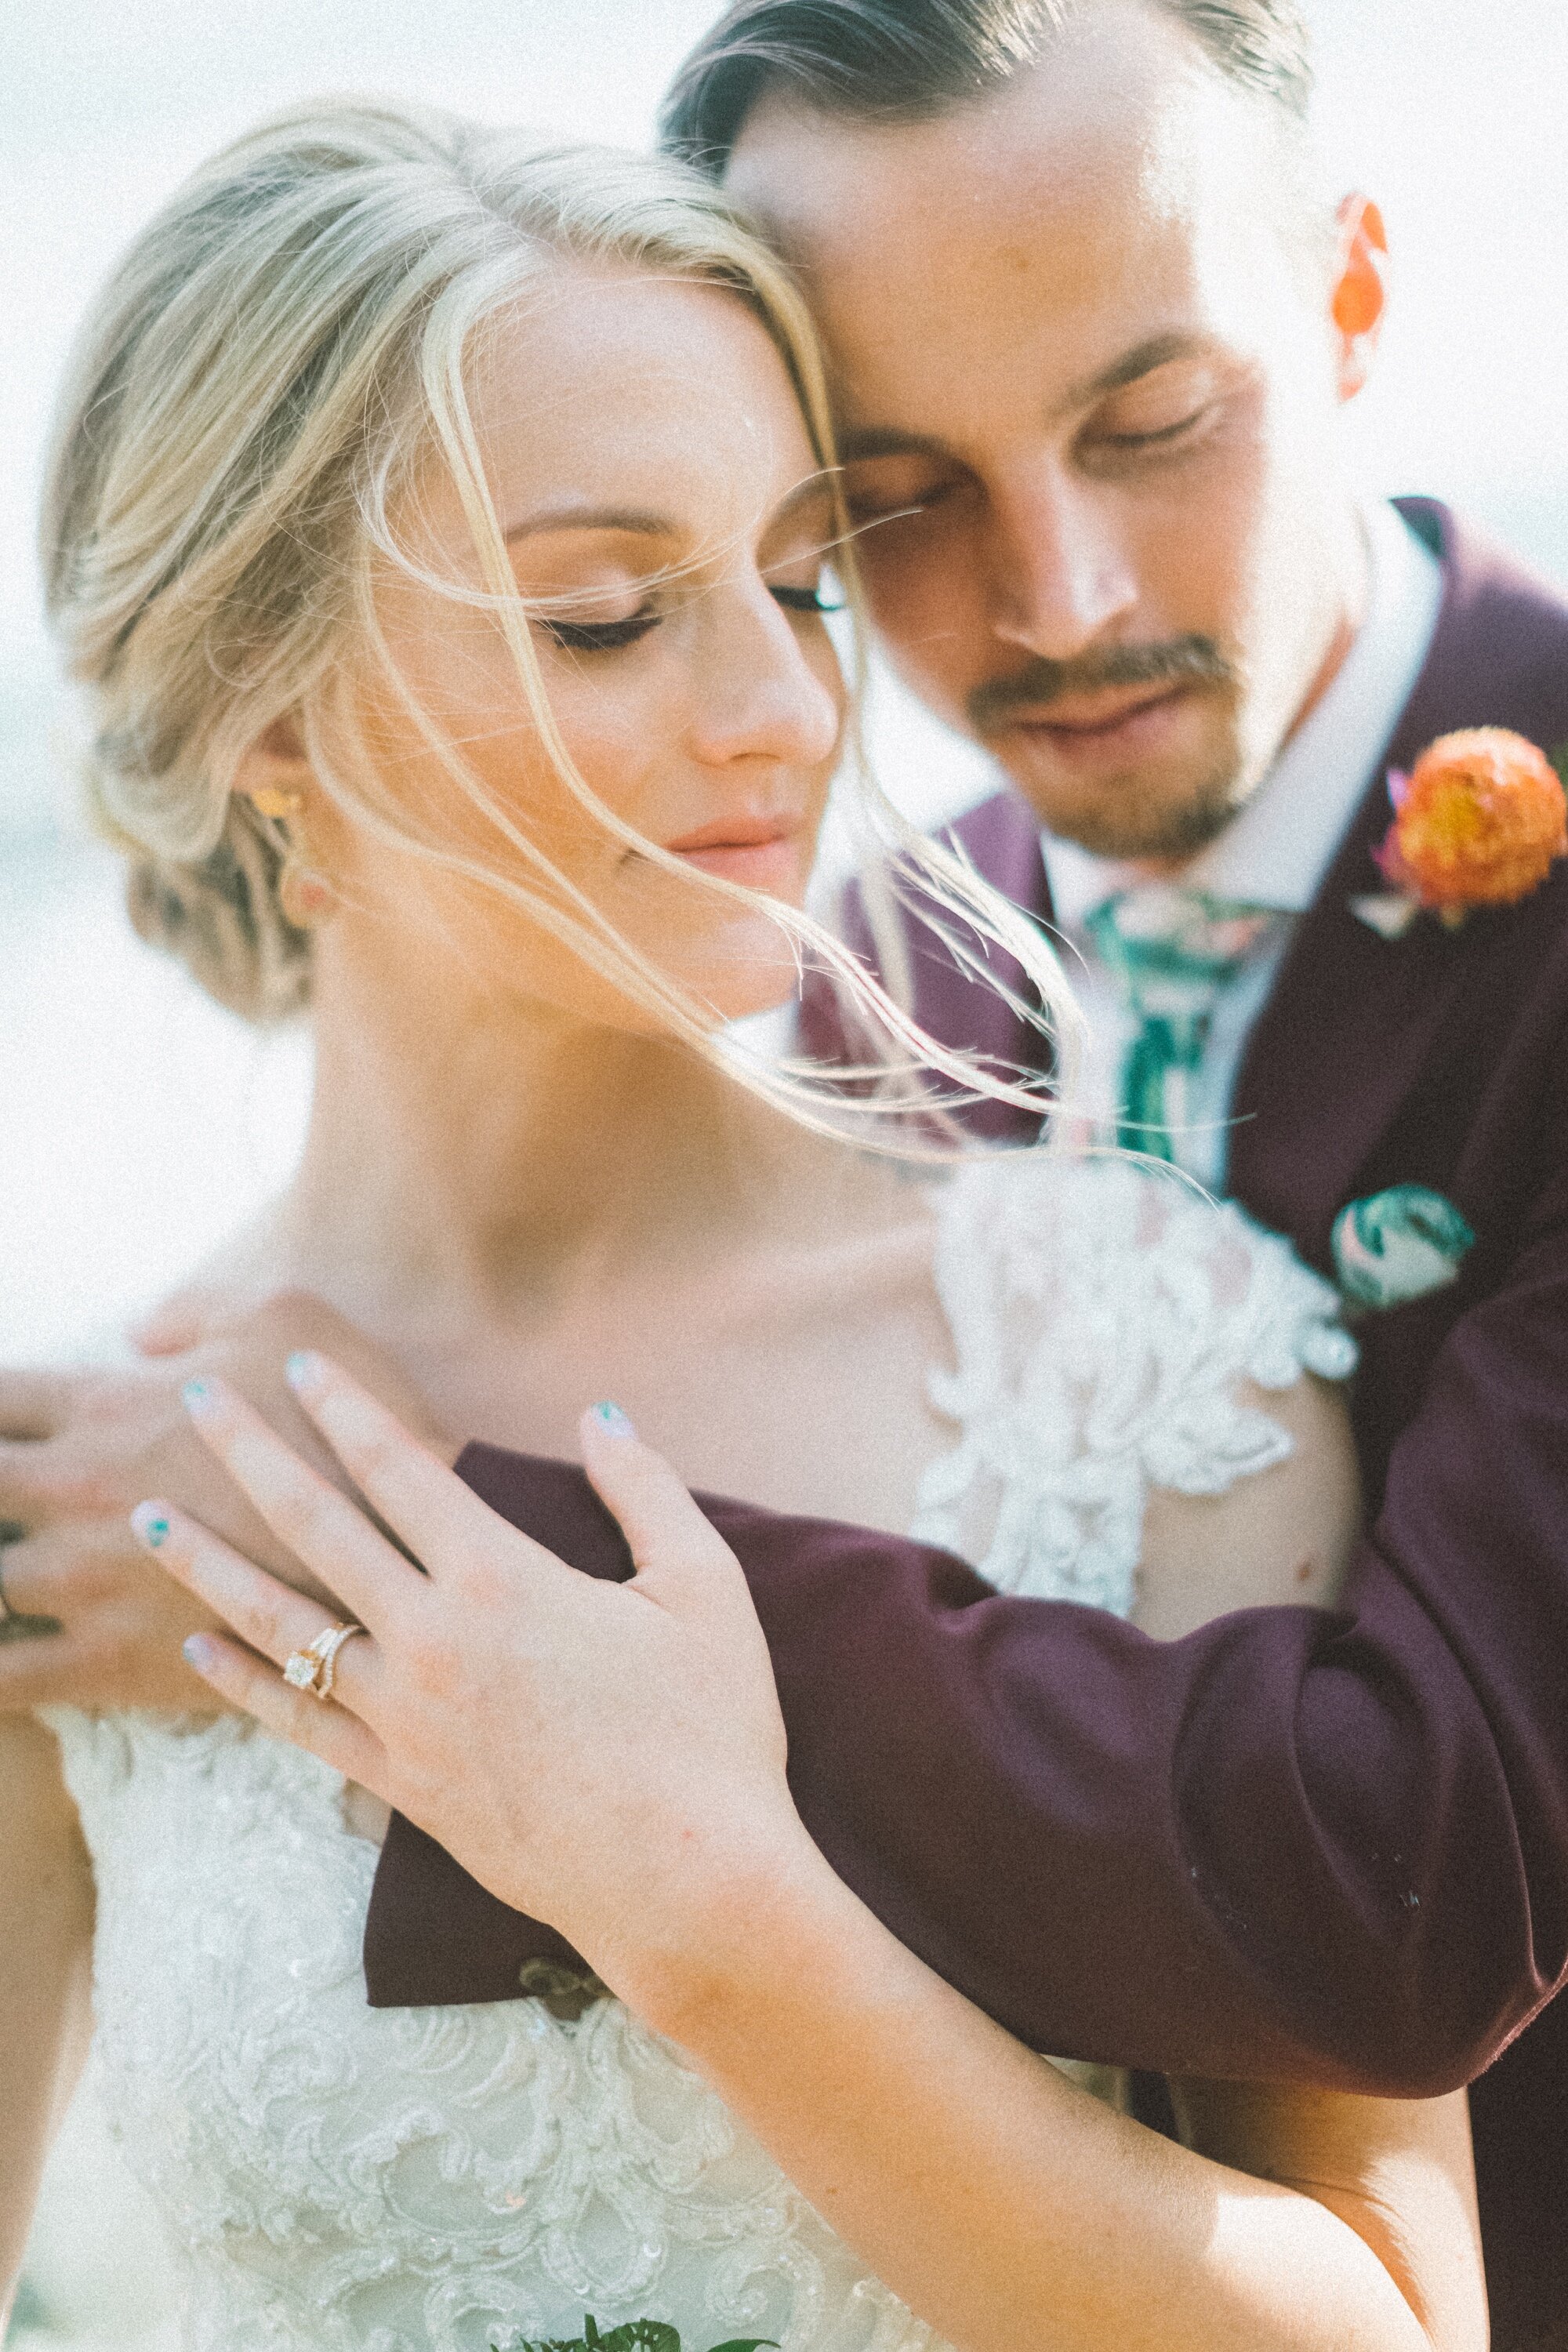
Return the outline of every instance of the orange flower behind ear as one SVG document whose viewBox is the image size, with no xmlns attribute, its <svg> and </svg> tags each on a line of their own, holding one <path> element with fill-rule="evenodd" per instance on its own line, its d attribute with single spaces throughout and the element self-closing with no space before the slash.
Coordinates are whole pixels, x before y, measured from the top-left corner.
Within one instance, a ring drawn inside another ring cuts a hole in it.
<svg viewBox="0 0 1568 2352">
<path fill-rule="evenodd" d="M 1568 803 L 1561 780 L 1542 751 L 1508 730 L 1490 728 L 1458 732 L 1438 740 L 1424 753 L 1408 777 L 1390 777 L 1396 817 L 1377 858 L 1390 882 L 1437 913 L 1455 919 L 1472 907 L 1513 905 L 1543 883 L 1555 861 L 1568 855 Z"/>
</svg>

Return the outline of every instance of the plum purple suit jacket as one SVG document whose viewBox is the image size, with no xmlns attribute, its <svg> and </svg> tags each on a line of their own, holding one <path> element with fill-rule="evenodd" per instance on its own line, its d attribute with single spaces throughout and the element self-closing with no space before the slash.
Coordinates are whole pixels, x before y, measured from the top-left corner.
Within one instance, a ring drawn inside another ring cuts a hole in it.
<svg viewBox="0 0 1568 2352">
<path fill-rule="evenodd" d="M 1568 2000 L 1551 1999 L 1568 1977 L 1568 866 L 1522 906 L 1384 940 L 1350 905 L 1381 884 L 1370 853 L 1389 822 L 1380 774 L 1293 943 L 1239 1074 L 1229 1182 L 1236 1198 L 1328 1271 L 1334 1219 L 1349 1202 L 1410 1181 L 1446 1194 L 1479 1237 L 1456 1286 L 1366 1320 L 1352 1411 L 1373 1514 L 1339 1610 L 1247 1612 L 1166 1646 L 1088 1609 L 997 1597 L 956 1559 L 920 1546 L 703 1498 L 743 1562 L 772 1647 L 789 1730 L 792 1781 L 805 1819 L 834 1865 L 908 1945 L 1033 2047 L 1163 2073 L 1316 2082 L 1403 2097 L 1469 2083 L 1499 2352 L 1568 2348 Z M 1441 507 L 1408 500 L 1405 517 L 1442 556 L 1447 590 L 1431 656 L 1386 755 L 1397 766 L 1458 726 L 1507 724 L 1552 751 L 1568 740 L 1568 605 L 1462 532 Z M 515 1998 L 522 1967 L 564 1955 L 552 1932 L 498 1905 L 412 1825 L 395 1820 L 377 1877 L 364 1941 L 370 1998 L 384 2005 Z M 574 1468 L 473 1446 L 458 1468 L 497 1509 L 590 1573 L 626 1574 L 619 1537 Z M 1003 1000 L 959 972 L 931 934 L 917 932 L 918 1012 L 939 1037 L 1028 1063 L 1040 1049 Z M 956 826 L 980 869 L 1044 922 L 1051 916 L 1037 829 L 1020 803 L 1001 794 Z M 817 1041 L 832 1047 L 831 1008 L 809 1008 Z"/>
</svg>

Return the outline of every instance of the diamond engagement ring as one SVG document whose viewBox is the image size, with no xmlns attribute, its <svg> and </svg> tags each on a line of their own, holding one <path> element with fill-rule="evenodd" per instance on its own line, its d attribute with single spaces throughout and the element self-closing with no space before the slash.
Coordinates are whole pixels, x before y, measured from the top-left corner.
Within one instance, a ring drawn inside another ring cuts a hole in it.
<svg viewBox="0 0 1568 2352">
<path fill-rule="evenodd" d="M 326 1626 L 305 1649 L 292 1652 L 281 1669 L 284 1680 L 294 1688 L 311 1691 L 320 1702 L 327 1702 L 332 1696 L 338 1655 L 345 1643 L 365 1630 L 363 1626 L 352 1623 Z"/>
</svg>

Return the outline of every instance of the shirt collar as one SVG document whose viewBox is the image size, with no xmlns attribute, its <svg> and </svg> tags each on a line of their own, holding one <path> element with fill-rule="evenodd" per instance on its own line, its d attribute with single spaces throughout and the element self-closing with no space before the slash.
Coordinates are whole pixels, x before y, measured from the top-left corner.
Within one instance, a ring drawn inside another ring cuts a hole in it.
<svg viewBox="0 0 1568 2352">
<path fill-rule="evenodd" d="M 1178 887 L 1296 914 L 1310 907 L 1427 660 L 1445 589 L 1441 565 L 1389 502 L 1369 503 L 1363 519 L 1370 565 L 1366 616 L 1339 671 L 1314 709 L 1289 740 L 1261 785 L 1226 830 L 1171 878 Z M 1072 933 L 1104 898 L 1145 878 L 1135 869 L 1047 834 L 1042 845 L 1057 924 Z"/>
</svg>

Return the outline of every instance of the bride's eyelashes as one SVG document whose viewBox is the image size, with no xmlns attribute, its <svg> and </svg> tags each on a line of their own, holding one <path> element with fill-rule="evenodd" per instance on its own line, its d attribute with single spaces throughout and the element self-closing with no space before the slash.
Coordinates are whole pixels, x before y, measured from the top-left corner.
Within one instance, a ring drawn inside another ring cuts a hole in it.
<svg viewBox="0 0 1568 2352">
<path fill-rule="evenodd" d="M 625 619 L 602 623 L 574 622 L 543 615 L 534 615 L 536 626 L 552 641 L 568 649 L 589 653 L 616 650 L 635 644 L 658 625 L 661 614 L 646 608 Z"/>
<path fill-rule="evenodd" d="M 575 622 L 542 614 L 533 616 L 538 629 L 565 649 L 585 653 L 610 652 L 635 645 L 658 626 L 666 615 L 649 606 L 627 617 L 601 623 Z M 844 609 L 841 604 L 825 598 L 819 588 L 771 585 L 769 593 L 784 610 L 814 615 L 829 615 Z"/>
</svg>

